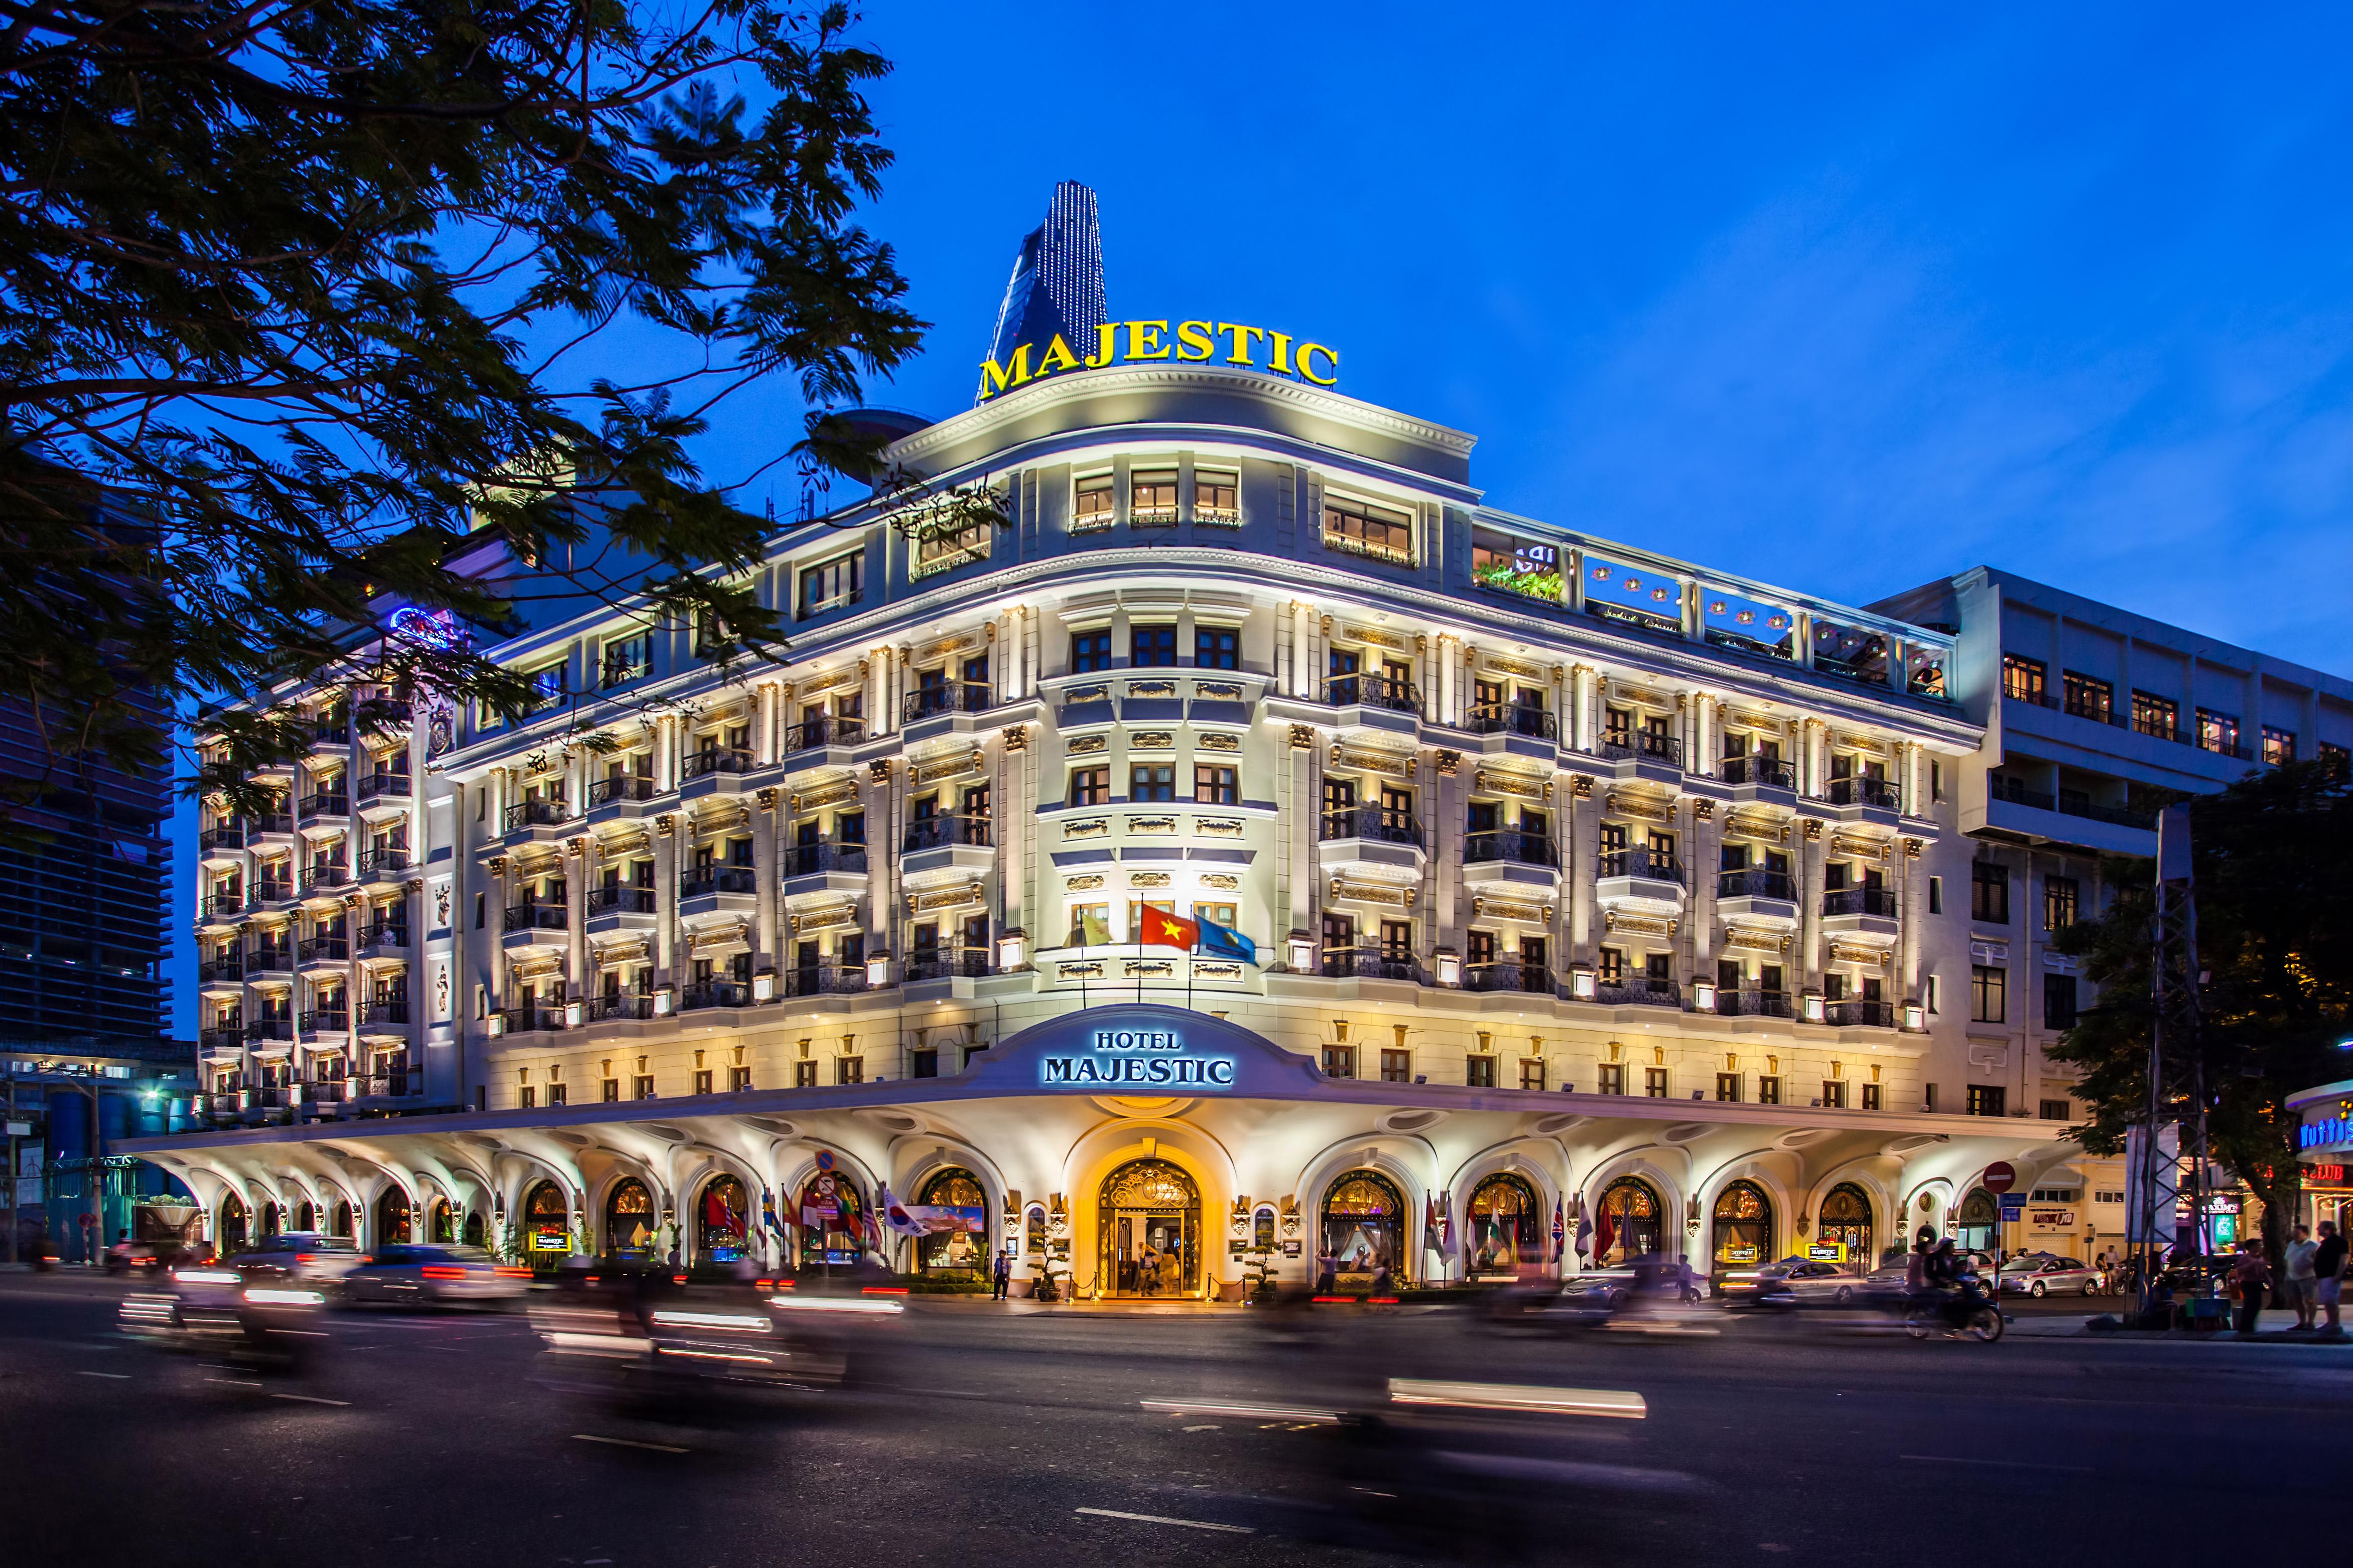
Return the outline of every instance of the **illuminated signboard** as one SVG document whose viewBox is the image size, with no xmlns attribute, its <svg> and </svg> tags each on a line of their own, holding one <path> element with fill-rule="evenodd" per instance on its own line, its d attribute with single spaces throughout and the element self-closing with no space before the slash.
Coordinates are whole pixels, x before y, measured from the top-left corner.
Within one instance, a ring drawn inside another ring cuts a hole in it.
<svg viewBox="0 0 2353 1568">
<path fill-rule="evenodd" d="M 543 1227 L 534 1230 L 531 1249 L 542 1252 L 568 1252 L 570 1248 L 569 1232 L 561 1228 Z"/>
<path fill-rule="evenodd" d="M 1039 1085 L 1049 1088 L 1114 1088 L 1220 1091 L 1234 1087 L 1237 1062 L 1233 1056 L 1190 1051 L 1181 1030 L 1097 1028 L 1088 1037 L 1092 1048 L 1084 1054 L 1046 1054 L 1039 1058 Z"/>
<path fill-rule="evenodd" d="M 1294 375 L 1320 386 L 1336 385 L 1339 355 L 1326 345 L 1260 327 L 1205 321 L 1177 321 L 1157 320 L 1104 323 L 1097 328 L 1091 352 L 1082 357 L 1060 332 L 1044 345 L 1020 344 L 1004 363 L 992 359 L 982 361 L 979 399 L 984 402 L 1000 394 L 1050 375 L 1075 370 L 1105 368 L 1116 363 L 1215 363 Z"/>
<path fill-rule="evenodd" d="M 1838 1240 L 1810 1242 L 1806 1251 L 1809 1260 L 1839 1263 L 1848 1262 L 1848 1243 Z"/>
<path fill-rule="evenodd" d="M 2341 1114 L 2308 1120 L 2300 1126 L 2298 1148 L 2305 1149 L 2342 1144 L 2353 1140 L 2353 1121 Z"/>
</svg>

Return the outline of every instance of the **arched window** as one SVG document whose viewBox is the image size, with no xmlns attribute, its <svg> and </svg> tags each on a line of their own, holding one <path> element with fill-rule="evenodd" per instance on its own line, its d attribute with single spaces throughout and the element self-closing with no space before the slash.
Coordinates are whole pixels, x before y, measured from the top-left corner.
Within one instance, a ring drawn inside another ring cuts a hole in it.
<svg viewBox="0 0 2353 1568">
<path fill-rule="evenodd" d="M 617 1182 L 608 1193 L 606 1205 L 605 1227 L 607 1253 L 623 1262 L 641 1263 L 652 1258 L 655 1247 L 655 1212 L 649 1191 L 643 1183 L 633 1177 Z"/>
<path fill-rule="evenodd" d="M 1753 1269 L 1770 1260 L 1773 1239 L 1773 1215 L 1770 1201 L 1756 1184 L 1743 1179 L 1727 1184 L 1716 1194 L 1712 1212 L 1713 1271 L 1718 1273 L 1733 1269 Z"/>
<path fill-rule="evenodd" d="M 234 1192 L 224 1194 L 219 1206 L 217 1226 L 219 1256 L 226 1258 L 244 1250 L 248 1243 L 248 1211 L 243 1202 Z"/>
<path fill-rule="evenodd" d="M 408 1242 L 411 1238 L 411 1205 L 407 1194 L 395 1183 L 387 1185 L 378 1197 L 374 1211 L 375 1230 L 371 1243 L 377 1246 Z"/>
<path fill-rule="evenodd" d="M 317 1209 L 313 1203 L 306 1199 L 298 1206 L 296 1230 L 307 1233 L 315 1231 L 317 1224 Z"/>
<path fill-rule="evenodd" d="M 749 1224 L 749 1199 L 744 1182 L 730 1173 L 715 1176 L 704 1184 L 697 1207 L 699 1259 L 729 1264 L 745 1256 Z"/>
<path fill-rule="evenodd" d="M 843 1170 L 819 1170 L 804 1187 L 797 1217 L 803 1267 L 827 1267 L 853 1264 L 859 1262 L 866 1245 L 865 1206 L 855 1181 Z"/>
<path fill-rule="evenodd" d="M 1841 1183 L 1833 1187 L 1821 1201 L 1816 1228 L 1817 1238 L 1824 1243 L 1844 1243 L 1848 1268 L 1858 1275 L 1874 1268 L 1873 1209 L 1868 1195 L 1853 1183 Z"/>
<path fill-rule="evenodd" d="M 570 1215 L 565 1194 L 554 1181 L 542 1180 L 527 1192 L 522 1210 L 522 1248 L 524 1261 L 535 1269 L 553 1270 L 559 1268 L 571 1252 Z"/>
<path fill-rule="evenodd" d="M 979 1278 L 987 1272 L 987 1198 L 976 1176 L 966 1169 L 950 1168 L 934 1173 L 922 1186 L 913 1216 L 926 1226 L 925 1234 L 916 1240 L 916 1267 L 920 1273 Z"/>
<path fill-rule="evenodd" d="M 448 1200 L 443 1196 L 437 1196 L 429 1206 L 429 1240 L 438 1244 L 450 1244 L 457 1241 L 454 1215 Z"/>
<path fill-rule="evenodd" d="M 280 1234 L 280 1205 L 274 1201 L 266 1201 L 259 1206 L 259 1235 L 261 1239 L 266 1240 Z"/>
<path fill-rule="evenodd" d="M 1392 1182 L 1376 1171 L 1359 1169 L 1344 1173 L 1334 1182 L 1322 1205 L 1318 1282 L 1329 1275 L 1334 1288 L 1372 1289 L 1386 1273 L 1389 1287 L 1400 1286 L 1410 1277 L 1410 1224 L 1402 1194 Z"/>
<path fill-rule="evenodd" d="M 464 1243 L 469 1246 L 480 1247 L 486 1246 L 487 1229 L 483 1215 L 478 1211 L 469 1210 L 464 1216 L 461 1233 Z"/>
<path fill-rule="evenodd" d="M 349 1200 L 338 1201 L 334 1213 L 334 1235 L 340 1237 L 355 1238 L 354 1211 Z"/>
<path fill-rule="evenodd" d="M 1965 1251 L 1993 1251 L 1999 1219 L 1999 1205 L 1991 1194 L 1983 1188 L 1972 1188 L 1965 1196 L 1953 1222 L 1953 1235 L 1957 1247 Z"/>
<path fill-rule="evenodd" d="M 1523 1268 L 1539 1267 L 1546 1259 L 1546 1217 L 1535 1189 L 1523 1176 L 1502 1172 L 1484 1178 L 1473 1190 L 1467 1208 L 1470 1272 L 1473 1275 L 1515 1274 Z"/>
<path fill-rule="evenodd" d="M 1100 1277 L 1114 1294 L 1174 1297 L 1192 1293 L 1200 1279 L 1202 1214 L 1198 1187 L 1184 1169 L 1163 1159 L 1132 1161 L 1109 1173 L 1099 1194 L 1098 1232 Z"/>
<path fill-rule="evenodd" d="M 1616 1179 L 1606 1187 L 1598 1205 L 1594 1240 L 1594 1260 L 1598 1266 L 1616 1266 L 1662 1251 L 1663 1205 L 1655 1190 L 1645 1181 L 1631 1176 Z"/>
</svg>

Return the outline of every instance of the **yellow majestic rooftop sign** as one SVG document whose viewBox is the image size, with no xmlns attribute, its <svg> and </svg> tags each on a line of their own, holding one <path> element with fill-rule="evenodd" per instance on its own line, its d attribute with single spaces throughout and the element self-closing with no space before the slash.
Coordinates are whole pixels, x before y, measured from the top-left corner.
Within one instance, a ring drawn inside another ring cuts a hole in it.
<svg viewBox="0 0 2353 1568">
<path fill-rule="evenodd" d="M 1331 347 L 1271 330 L 1240 324 L 1195 321 L 1176 322 L 1161 320 L 1106 323 L 1098 327 L 1092 353 L 1082 359 L 1060 332 L 1040 350 L 1030 342 L 1018 346 L 1006 363 L 986 359 L 981 365 L 980 402 L 1048 375 L 1073 370 L 1104 368 L 1115 363 L 1160 361 L 1208 362 L 1265 369 L 1328 387 L 1337 383 L 1338 354 Z"/>
</svg>

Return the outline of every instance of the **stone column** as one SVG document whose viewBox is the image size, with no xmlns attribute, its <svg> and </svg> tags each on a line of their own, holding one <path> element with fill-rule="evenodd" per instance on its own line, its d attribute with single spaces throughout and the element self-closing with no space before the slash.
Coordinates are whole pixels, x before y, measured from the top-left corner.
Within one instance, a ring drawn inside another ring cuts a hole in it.
<svg viewBox="0 0 2353 1568">
<path fill-rule="evenodd" d="M 585 922 L 587 889 L 596 863 L 596 844 L 592 835 L 569 837 L 565 842 L 567 933 L 567 1000 L 585 997 L 587 979 L 587 943 Z"/>
<path fill-rule="evenodd" d="M 777 811 L 778 793 L 774 787 L 756 791 L 754 833 L 756 889 L 754 973 L 757 974 L 764 965 L 780 971 L 783 967 L 779 924 L 781 885 L 779 845 L 786 816 Z"/>
<path fill-rule="evenodd" d="M 656 984 L 676 984 L 678 927 L 679 879 L 677 873 L 680 816 L 666 813 L 655 818 L 652 845 L 655 871 L 655 901 L 657 915 L 654 958 Z"/>
<path fill-rule="evenodd" d="M 1799 836 L 1793 847 L 1799 900 L 1799 940 L 1796 966 L 1800 973 L 1798 989 L 1820 985 L 1822 968 L 1821 906 L 1824 857 L 1820 840 L 1824 824 L 1819 817 L 1799 817 Z"/>
<path fill-rule="evenodd" d="M 1592 777 L 1580 773 L 1568 776 L 1568 800 L 1563 812 L 1565 893 L 1571 910 L 1570 938 L 1573 962 L 1593 963 L 1598 941 L 1595 891 L 1599 811 Z"/>
</svg>

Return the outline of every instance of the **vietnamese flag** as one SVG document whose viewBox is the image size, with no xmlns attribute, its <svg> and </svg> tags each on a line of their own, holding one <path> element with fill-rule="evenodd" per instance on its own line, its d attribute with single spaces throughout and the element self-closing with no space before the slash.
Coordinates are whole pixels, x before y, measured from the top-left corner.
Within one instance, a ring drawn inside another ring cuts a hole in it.
<svg viewBox="0 0 2353 1568">
<path fill-rule="evenodd" d="M 1196 922 L 1147 905 L 1142 909 L 1138 936 L 1139 945 L 1172 947 L 1189 952 L 1198 942 L 1200 930 Z"/>
</svg>

